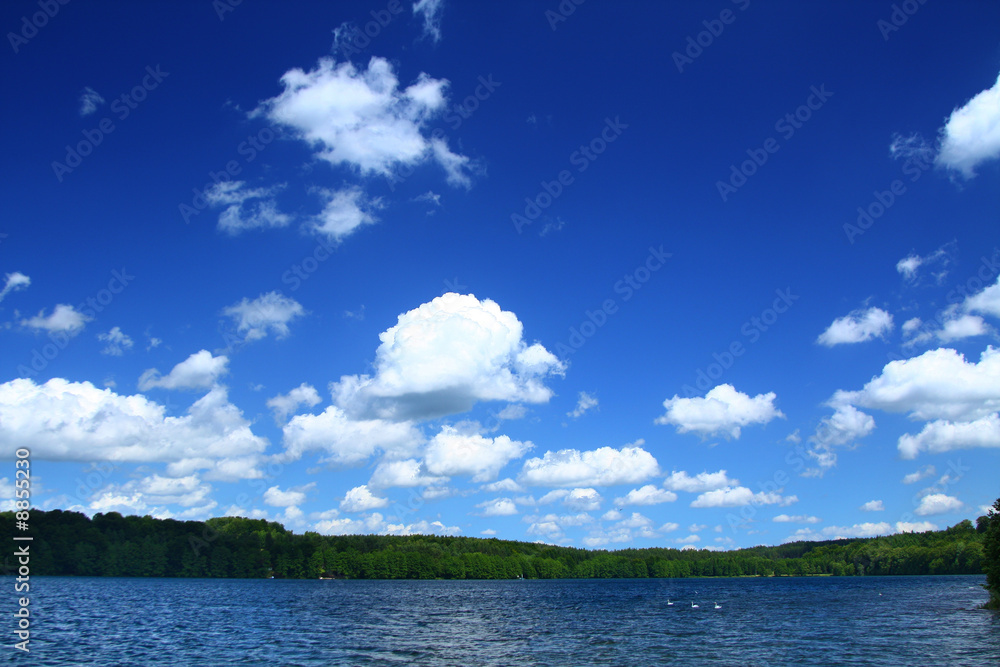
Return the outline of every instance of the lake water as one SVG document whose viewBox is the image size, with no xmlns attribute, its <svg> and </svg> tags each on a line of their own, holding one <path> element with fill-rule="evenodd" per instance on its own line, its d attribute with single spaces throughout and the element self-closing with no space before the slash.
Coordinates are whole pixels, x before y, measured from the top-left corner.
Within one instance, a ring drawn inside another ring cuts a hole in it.
<svg viewBox="0 0 1000 667">
<path fill-rule="evenodd" d="M 32 640 L 30 657 L 5 642 L 3 662 L 36 665 L 396 665 L 710 665 L 745 666 L 824 665 L 966 665 L 978 667 L 1000 664 L 1000 615 L 975 608 L 986 599 L 983 576 L 634 580 L 420 581 L 336 581 L 31 578 Z M 13 637 L 13 618 L 4 612 L 4 637 Z M 17 602 L 6 601 L 3 610 L 10 611 Z"/>
</svg>

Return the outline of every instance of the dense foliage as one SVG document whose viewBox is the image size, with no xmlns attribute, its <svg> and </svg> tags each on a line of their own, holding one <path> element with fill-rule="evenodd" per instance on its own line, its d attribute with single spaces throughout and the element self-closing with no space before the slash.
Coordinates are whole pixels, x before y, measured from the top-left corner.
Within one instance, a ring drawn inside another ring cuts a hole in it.
<svg viewBox="0 0 1000 667">
<path fill-rule="evenodd" d="M 982 574 L 987 549 L 994 549 L 989 581 L 998 582 L 997 555 L 1000 520 L 981 516 L 977 527 L 967 520 L 945 530 L 862 539 L 794 543 L 721 552 L 656 548 L 603 551 L 483 538 L 420 535 L 402 536 L 372 535 L 322 536 L 312 531 L 297 536 L 275 522 L 237 518 L 214 518 L 206 522 L 165 520 L 108 513 L 93 516 L 56 510 L 31 512 L 31 574 L 44 575 L 176 577 L 314 578 L 321 577 L 388 579 L 452 578 L 456 579 L 673 577 L 710 576 Z M 14 513 L 0 513 L 0 533 L 14 533 Z"/>
<path fill-rule="evenodd" d="M 977 522 L 977 530 L 984 533 L 984 564 L 983 568 L 987 576 L 986 588 L 990 596 L 988 601 L 984 606 L 990 609 L 1000 610 L 1000 498 L 998 498 L 987 515 L 980 517 Z"/>
</svg>

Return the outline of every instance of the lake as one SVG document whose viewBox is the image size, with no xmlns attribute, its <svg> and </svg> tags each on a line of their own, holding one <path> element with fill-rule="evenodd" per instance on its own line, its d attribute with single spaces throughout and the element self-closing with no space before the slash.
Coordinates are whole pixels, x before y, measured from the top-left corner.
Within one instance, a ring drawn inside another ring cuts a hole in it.
<svg viewBox="0 0 1000 667">
<path fill-rule="evenodd" d="M 975 608 L 986 599 L 982 576 L 898 577 L 472 581 L 338 581 L 165 579 L 33 577 L 31 581 L 32 636 L 30 657 L 6 644 L 3 662 L 37 665 L 408 665 L 725 665 L 758 666 L 811 665 L 1000 665 L 1000 615 Z M 13 637 L 12 617 L 5 612 L 4 637 Z"/>
</svg>

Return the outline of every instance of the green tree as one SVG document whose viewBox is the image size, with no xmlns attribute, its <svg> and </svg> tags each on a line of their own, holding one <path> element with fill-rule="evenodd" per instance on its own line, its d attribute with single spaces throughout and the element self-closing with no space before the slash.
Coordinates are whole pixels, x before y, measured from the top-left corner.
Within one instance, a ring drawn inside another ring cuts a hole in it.
<svg viewBox="0 0 1000 667">
<path fill-rule="evenodd" d="M 987 514 L 988 525 L 984 535 L 983 552 L 983 569 L 986 574 L 987 578 L 985 587 L 989 593 L 989 600 L 984 606 L 989 609 L 995 609 L 1000 610 L 1000 498 L 998 498 Z"/>
</svg>

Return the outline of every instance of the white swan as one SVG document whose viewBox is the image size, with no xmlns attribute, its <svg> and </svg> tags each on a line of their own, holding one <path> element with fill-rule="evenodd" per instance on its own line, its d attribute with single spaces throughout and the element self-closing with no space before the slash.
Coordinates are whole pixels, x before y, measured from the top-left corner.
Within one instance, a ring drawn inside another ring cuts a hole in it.
<svg viewBox="0 0 1000 667">
<path fill-rule="evenodd" d="M 699 608 L 699 605 L 695 604 L 692 600 L 691 607 L 692 608 Z"/>
<path fill-rule="evenodd" d="M 668 606 L 672 606 L 674 604 L 668 597 L 667 604 Z"/>
<path fill-rule="evenodd" d="M 721 604 L 720 606 L 717 602 L 715 603 L 714 604 L 714 608 L 717 609 L 721 609 Z"/>
</svg>

